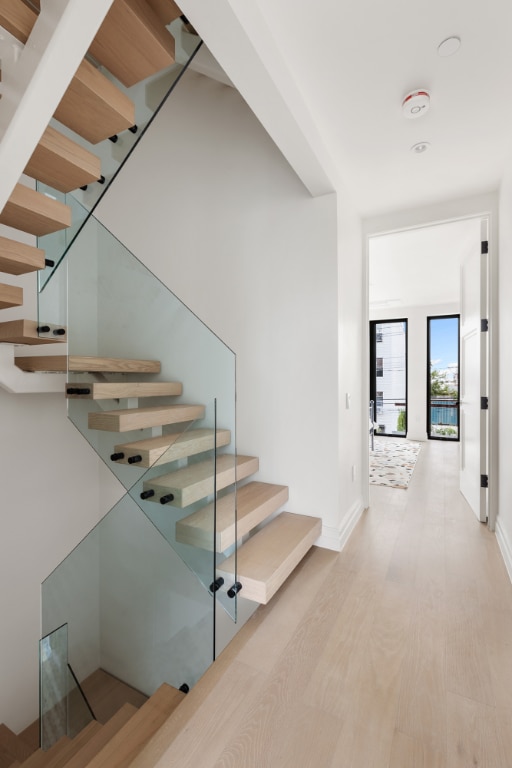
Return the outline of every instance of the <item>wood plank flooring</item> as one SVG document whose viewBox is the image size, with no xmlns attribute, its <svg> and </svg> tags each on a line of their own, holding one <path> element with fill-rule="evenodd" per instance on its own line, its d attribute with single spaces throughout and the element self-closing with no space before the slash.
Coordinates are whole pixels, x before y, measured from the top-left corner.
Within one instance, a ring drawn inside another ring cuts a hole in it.
<svg viewBox="0 0 512 768">
<path fill-rule="evenodd" d="M 493 534 L 478 522 L 458 490 L 458 444 L 431 441 L 423 445 L 409 490 L 371 486 L 371 504 L 341 554 L 314 548 L 268 606 L 261 606 L 180 707 L 181 730 L 174 739 L 176 724 L 164 727 L 132 765 L 136 768 L 148 766 L 194 768 L 512 768 L 512 589 Z"/>
</svg>

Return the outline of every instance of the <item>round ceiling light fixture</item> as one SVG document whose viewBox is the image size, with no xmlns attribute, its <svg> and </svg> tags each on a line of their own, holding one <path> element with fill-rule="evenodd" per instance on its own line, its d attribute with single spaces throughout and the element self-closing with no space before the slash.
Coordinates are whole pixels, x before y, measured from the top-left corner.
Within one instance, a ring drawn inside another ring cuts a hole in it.
<svg viewBox="0 0 512 768">
<path fill-rule="evenodd" d="M 422 141 L 415 144 L 411 147 L 411 151 L 415 154 L 421 154 L 427 151 L 430 147 L 430 143 L 426 141 Z"/>
<path fill-rule="evenodd" d="M 402 114 L 408 119 L 415 119 L 424 115 L 428 111 L 430 104 L 430 93 L 425 89 L 416 89 L 405 96 L 402 103 Z"/>
<path fill-rule="evenodd" d="M 456 36 L 452 36 L 447 38 L 440 43 L 437 49 L 438 55 L 442 57 L 446 57 L 450 56 L 454 54 L 459 50 L 461 43 L 460 37 Z"/>
</svg>

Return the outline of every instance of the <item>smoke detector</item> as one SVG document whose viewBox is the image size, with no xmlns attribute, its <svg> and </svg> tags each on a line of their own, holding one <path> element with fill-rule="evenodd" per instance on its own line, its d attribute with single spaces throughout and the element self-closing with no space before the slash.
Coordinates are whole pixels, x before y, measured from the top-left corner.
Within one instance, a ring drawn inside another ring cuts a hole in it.
<svg viewBox="0 0 512 768">
<path fill-rule="evenodd" d="M 403 100 L 402 105 L 402 114 L 408 119 L 415 119 L 424 115 L 428 111 L 430 104 L 430 95 L 428 91 L 424 89 L 417 89 L 407 94 Z"/>
</svg>

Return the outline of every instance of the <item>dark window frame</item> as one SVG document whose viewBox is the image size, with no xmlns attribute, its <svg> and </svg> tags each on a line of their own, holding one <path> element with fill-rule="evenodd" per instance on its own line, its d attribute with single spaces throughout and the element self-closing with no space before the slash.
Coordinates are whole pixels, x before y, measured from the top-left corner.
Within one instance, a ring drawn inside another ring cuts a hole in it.
<svg viewBox="0 0 512 768">
<path fill-rule="evenodd" d="M 454 313 L 453 314 L 433 315 L 427 316 L 427 336 L 426 385 L 426 426 L 427 438 L 430 440 L 435 440 L 451 442 L 460 442 L 460 314 Z M 458 333 L 457 337 L 458 349 L 457 354 L 458 376 L 458 398 L 456 406 L 457 420 L 457 437 L 451 437 L 440 435 L 431 435 L 432 426 L 431 421 L 431 396 L 430 392 L 431 386 L 431 373 L 430 368 L 431 356 L 430 352 L 431 338 L 431 320 L 442 320 L 445 319 L 458 319 Z"/>
<path fill-rule="evenodd" d="M 385 323 L 403 323 L 405 326 L 405 432 L 402 434 L 379 432 L 379 436 L 398 438 L 406 438 L 408 431 L 408 341 L 409 331 L 408 318 L 385 318 L 387 319 L 371 320 L 369 324 L 370 345 L 370 399 L 377 403 L 377 399 L 376 395 L 377 389 L 377 357 L 376 353 L 377 349 L 376 344 L 380 343 L 377 338 L 379 334 L 382 341 L 382 335 L 377 333 L 377 325 Z"/>
</svg>

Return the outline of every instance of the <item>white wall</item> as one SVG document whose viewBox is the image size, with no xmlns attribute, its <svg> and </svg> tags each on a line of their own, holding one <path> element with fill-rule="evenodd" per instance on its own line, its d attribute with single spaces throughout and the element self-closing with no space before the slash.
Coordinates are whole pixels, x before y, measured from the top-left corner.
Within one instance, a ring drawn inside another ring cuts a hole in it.
<svg viewBox="0 0 512 768">
<path fill-rule="evenodd" d="M 340 523 L 357 499 L 357 482 L 341 489 L 338 476 L 346 472 L 339 459 L 338 348 L 338 310 L 338 247 L 347 248 L 339 292 L 348 299 L 347 326 L 342 328 L 348 363 L 340 369 L 354 398 L 354 411 L 342 419 L 343 429 L 359 419 L 360 299 L 358 285 L 361 256 L 358 219 L 353 213 L 340 216 L 340 233 L 338 237 L 336 195 L 312 199 L 235 90 L 189 71 L 151 128 L 150 132 L 98 210 L 98 217 L 168 286 L 237 353 L 237 451 L 260 456 L 260 479 L 290 485 L 289 510 L 324 518 L 323 543 L 338 547 Z M 354 463 L 361 463 L 358 441 L 348 450 L 354 453 Z"/>
<path fill-rule="evenodd" d="M 439 315 L 459 314 L 459 303 L 449 303 L 424 306 L 404 307 L 370 310 L 370 320 L 384 320 L 402 318 L 406 318 L 408 322 L 408 423 L 407 439 L 423 441 L 427 439 L 426 422 L 427 342 L 427 317 Z"/>
<path fill-rule="evenodd" d="M 499 512 L 496 525 L 496 533 L 509 573 L 512 580 L 512 474 L 510 470 L 512 463 L 512 446 L 509 425 L 512 430 L 512 412 L 510 406 L 510 385 L 512 374 L 512 346 L 509 341 L 512 330 L 512 302 L 510 298 L 510 286 L 512 286 L 512 163 L 508 165 L 500 190 L 499 223 L 499 327 L 500 331 L 499 340 L 500 381 L 499 396 L 500 429 L 499 444 Z"/>
<path fill-rule="evenodd" d="M 338 334 L 338 402 L 339 416 L 338 431 L 339 512 L 327 517 L 327 531 L 324 523 L 324 540 L 329 546 L 329 540 L 338 541 L 340 549 L 345 543 L 365 505 L 363 488 L 368 488 L 367 449 L 367 401 L 366 394 L 367 326 L 365 318 L 365 308 L 366 294 L 364 282 L 365 274 L 360 218 L 342 189 L 338 193 Z"/>
<path fill-rule="evenodd" d="M 0 525 L 0 649 L 0 720 L 17 732 L 38 716 L 38 642 L 41 635 L 40 602 L 40 584 L 93 526 L 101 514 L 96 478 L 100 472 L 98 460 L 75 428 L 67 421 L 64 396 L 58 395 L 12 395 L 0 389 L 0 409 L 2 425 L 2 440 L 0 444 L 0 464 L 2 476 L 2 497 Z"/>
</svg>

